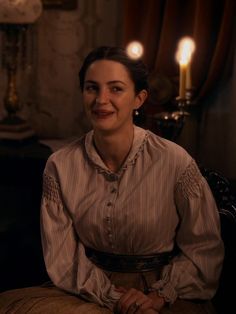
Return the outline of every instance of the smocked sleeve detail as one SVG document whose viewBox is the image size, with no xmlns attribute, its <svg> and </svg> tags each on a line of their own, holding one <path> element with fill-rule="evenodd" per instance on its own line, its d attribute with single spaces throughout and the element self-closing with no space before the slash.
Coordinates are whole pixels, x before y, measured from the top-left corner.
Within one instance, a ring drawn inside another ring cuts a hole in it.
<svg viewBox="0 0 236 314">
<path fill-rule="evenodd" d="M 53 201 L 58 203 L 60 200 L 60 190 L 59 183 L 53 178 L 45 173 L 44 172 L 43 179 L 43 196 L 45 199 Z"/>
<path fill-rule="evenodd" d="M 182 196 L 187 199 L 190 197 L 199 196 L 201 188 L 202 180 L 202 176 L 199 169 L 194 160 L 192 160 L 186 169 L 182 174 L 179 179 L 177 183 L 176 190 L 177 192 L 181 192 Z"/>
</svg>

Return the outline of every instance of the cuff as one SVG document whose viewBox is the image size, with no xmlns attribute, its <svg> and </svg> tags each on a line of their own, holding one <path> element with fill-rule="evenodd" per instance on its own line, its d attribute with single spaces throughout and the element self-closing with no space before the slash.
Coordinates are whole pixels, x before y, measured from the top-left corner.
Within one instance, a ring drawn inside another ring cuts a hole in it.
<svg viewBox="0 0 236 314">
<path fill-rule="evenodd" d="M 107 307 L 111 310 L 114 311 L 117 301 L 118 302 L 122 295 L 123 294 L 115 290 L 115 288 L 112 284 L 110 291 L 109 292 L 108 299 L 104 302 Z"/>
<path fill-rule="evenodd" d="M 155 282 L 151 287 L 151 289 L 157 291 L 158 295 L 164 298 L 165 302 L 171 304 L 169 305 L 173 304 L 176 300 L 178 296 L 176 291 L 169 281 L 169 272 L 170 270 L 168 266 L 166 269 L 166 270 L 159 281 Z"/>
</svg>

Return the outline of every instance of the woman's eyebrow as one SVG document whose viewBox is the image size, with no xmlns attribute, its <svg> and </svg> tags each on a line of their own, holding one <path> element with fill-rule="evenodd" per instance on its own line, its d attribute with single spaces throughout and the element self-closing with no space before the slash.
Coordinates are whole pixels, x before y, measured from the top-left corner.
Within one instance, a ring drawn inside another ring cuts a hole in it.
<svg viewBox="0 0 236 314">
<path fill-rule="evenodd" d="M 111 80 L 113 81 L 109 81 L 105 84 L 109 84 L 108 85 L 120 83 L 121 84 L 126 85 L 126 83 L 122 81 L 118 80 Z M 100 84 L 96 81 L 92 80 L 87 80 L 83 83 L 88 84 Z"/>
<path fill-rule="evenodd" d="M 97 82 L 92 80 L 87 80 L 84 82 L 85 84 L 88 83 L 97 84 Z"/>
<path fill-rule="evenodd" d="M 109 81 L 108 84 L 113 84 L 120 83 L 124 85 L 126 85 L 126 83 L 122 81 L 118 80 L 111 80 L 113 81 Z"/>
</svg>

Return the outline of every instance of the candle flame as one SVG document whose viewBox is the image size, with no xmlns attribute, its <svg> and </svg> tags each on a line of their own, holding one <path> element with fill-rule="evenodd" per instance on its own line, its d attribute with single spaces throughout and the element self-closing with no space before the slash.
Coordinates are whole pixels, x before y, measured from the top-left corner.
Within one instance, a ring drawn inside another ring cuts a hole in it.
<svg viewBox="0 0 236 314">
<path fill-rule="evenodd" d="M 140 59 L 143 54 L 143 46 L 140 42 L 136 41 L 133 41 L 128 44 L 126 49 L 127 53 L 128 54 L 130 58 L 135 59 Z"/>
<path fill-rule="evenodd" d="M 191 60 L 192 55 L 195 50 L 195 44 L 192 38 L 188 37 L 184 37 L 179 41 L 178 48 L 176 55 L 176 60 L 182 65 L 187 65 Z"/>
</svg>

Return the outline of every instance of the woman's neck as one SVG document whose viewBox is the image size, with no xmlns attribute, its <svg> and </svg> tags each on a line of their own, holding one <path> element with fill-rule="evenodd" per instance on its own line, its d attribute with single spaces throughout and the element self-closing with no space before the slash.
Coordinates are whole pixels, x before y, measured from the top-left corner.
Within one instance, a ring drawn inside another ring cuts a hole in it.
<svg viewBox="0 0 236 314">
<path fill-rule="evenodd" d="M 98 153 L 104 162 L 107 167 L 113 172 L 117 172 L 123 164 L 131 149 L 133 141 L 134 131 L 133 125 L 132 128 L 129 132 L 125 132 L 125 134 L 117 133 L 106 135 L 108 134 L 102 134 L 94 131 L 94 144 L 96 148 Z"/>
</svg>

